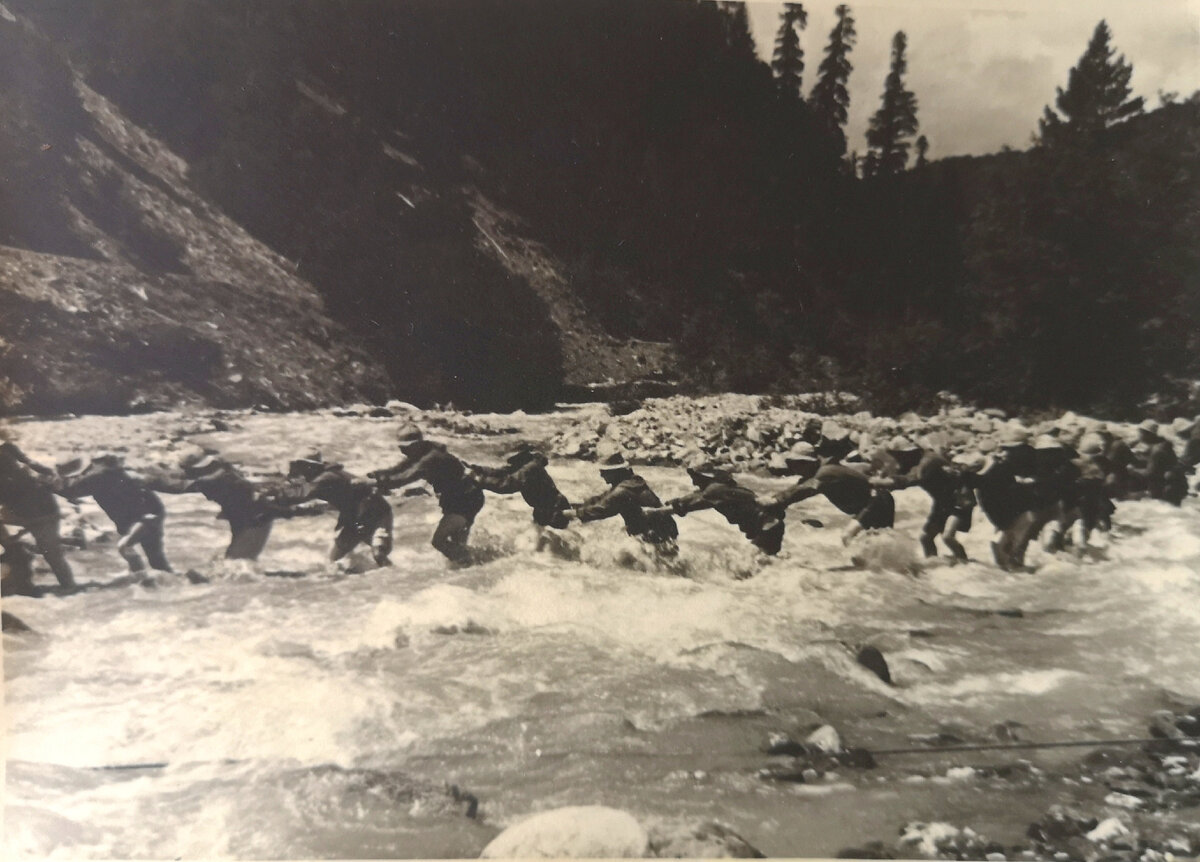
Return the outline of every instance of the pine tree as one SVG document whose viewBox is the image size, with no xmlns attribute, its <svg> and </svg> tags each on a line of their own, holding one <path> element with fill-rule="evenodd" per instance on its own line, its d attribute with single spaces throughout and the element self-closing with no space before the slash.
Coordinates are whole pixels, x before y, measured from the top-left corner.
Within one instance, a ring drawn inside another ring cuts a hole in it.
<svg viewBox="0 0 1200 862">
<path fill-rule="evenodd" d="M 807 25 L 807 13 L 801 3 L 785 3 L 781 17 L 780 27 L 776 38 L 774 54 L 771 66 L 782 90 L 787 93 L 802 97 L 802 78 L 804 67 L 804 59 L 799 34 Z"/>
<path fill-rule="evenodd" d="M 1129 83 L 1133 68 L 1122 55 L 1114 59 L 1116 50 L 1109 45 L 1111 33 L 1105 21 L 1101 20 L 1096 27 L 1086 50 L 1075 67 L 1070 70 L 1067 89 L 1057 88 L 1056 111 L 1047 105 L 1039 122 L 1040 142 L 1052 144 L 1069 137 L 1093 135 L 1118 122 L 1141 112 L 1144 105 L 1144 98 L 1129 99 L 1131 91 Z"/>
<path fill-rule="evenodd" d="M 719 0 L 718 7 L 726 16 L 726 37 L 727 43 L 734 53 L 749 59 L 754 59 L 756 55 L 755 46 L 750 29 L 748 14 L 745 2 L 730 2 L 730 0 Z"/>
<path fill-rule="evenodd" d="M 836 12 L 838 20 L 830 34 L 829 43 L 825 50 L 825 56 L 818 68 L 818 78 L 809 97 L 809 104 L 817 120 L 838 143 L 838 153 L 846 152 L 846 138 L 843 129 L 847 121 L 850 98 L 847 85 L 852 66 L 848 58 L 856 39 L 855 23 L 848 6 L 843 4 L 837 7 Z"/>
<path fill-rule="evenodd" d="M 927 163 L 927 155 L 929 147 L 928 138 L 924 135 L 917 137 L 916 146 L 917 156 L 914 168 L 918 169 L 923 168 Z"/>
<path fill-rule="evenodd" d="M 894 35 L 892 47 L 891 68 L 886 80 L 881 107 L 870 120 L 867 137 L 872 175 L 896 174 L 904 170 L 908 160 L 909 141 L 918 129 L 916 96 L 904 87 L 903 77 L 907 69 L 907 62 L 905 57 L 906 37 L 902 30 Z"/>
</svg>

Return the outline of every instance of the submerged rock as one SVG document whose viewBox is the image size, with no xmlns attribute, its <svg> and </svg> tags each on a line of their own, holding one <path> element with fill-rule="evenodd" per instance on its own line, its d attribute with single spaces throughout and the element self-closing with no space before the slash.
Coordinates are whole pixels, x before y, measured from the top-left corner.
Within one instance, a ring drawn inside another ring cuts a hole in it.
<svg viewBox="0 0 1200 862">
<path fill-rule="evenodd" d="M 892 684 L 892 679 L 889 667 L 881 651 L 874 646 L 868 645 L 860 648 L 855 660 L 861 665 L 874 673 L 883 681 L 888 684 Z"/>
<path fill-rule="evenodd" d="M 0 612 L 0 622 L 2 622 L 2 630 L 9 633 L 26 632 L 33 632 L 34 630 L 20 619 L 6 611 Z"/>
<path fill-rule="evenodd" d="M 576 806 L 556 809 L 536 814 L 508 828 L 484 848 L 480 858 L 546 858 L 557 857 L 580 858 L 629 858 L 646 856 L 649 850 L 649 836 L 633 816 L 623 811 L 602 806 Z"/>
<path fill-rule="evenodd" d="M 650 850 L 656 857 L 665 858 L 765 858 L 763 854 L 730 828 L 716 821 L 710 821 L 675 829 L 660 827 L 655 829 L 649 841 Z"/>
</svg>

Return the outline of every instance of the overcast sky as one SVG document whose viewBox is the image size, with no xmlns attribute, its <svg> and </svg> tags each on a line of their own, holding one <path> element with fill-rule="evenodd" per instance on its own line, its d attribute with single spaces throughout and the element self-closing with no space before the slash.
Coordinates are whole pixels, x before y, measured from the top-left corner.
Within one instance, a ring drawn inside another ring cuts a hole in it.
<svg viewBox="0 0 1200 862">
<path fill-rule="evenodd" d="M 1065 86 L 1070 68 L 1078 62 L 1099 19 L 1106 19 L 1113 34 L 1112 44 L 1133 64 L 1133 93 L 1147 97 L 1147 107 L 1158 107 L 1158 90 L 1178 91 L 1184 98 L 1200 88 L 1200 0 L 874 0 L 868 3 L 849 0 L 859 38 L 851 55 L 849 149 L 865 152 L 864 136 L 869 116 L 878 109 L 889 62 L 891 38 L 898 29 L 908 34 L 908 88 L 916 94 L 921 132 L 929 138 L 932 157 L 993 152 L 1006 145 L 1025 149 L 1044 105 L 1053 103 L 1057 86 Z M 802 37 L 805 54 L 804 89 L 809 92 L 834 23 L 837 0 L 805 0 L 809 23 Z M 749 12 L 760 55 L 770 60 L 782 3 L 750 0 Z"/>
</svg>

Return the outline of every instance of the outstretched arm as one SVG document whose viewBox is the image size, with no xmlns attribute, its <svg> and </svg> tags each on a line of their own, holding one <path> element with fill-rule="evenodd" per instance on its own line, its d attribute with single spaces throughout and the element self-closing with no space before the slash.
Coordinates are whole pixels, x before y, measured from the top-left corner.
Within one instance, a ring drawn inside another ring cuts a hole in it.
<svg viewBox="0 0 1200 862">
<path fill-rule="evenodd" d="M 393 467 L 371 472 L 367 475 L 376 481 L 377 485 L 384 490 L 392 490 L 425 478 L 426 459 L 422 458 L 414 463 L 408 459 Z"/>
<path fill-rule="evenodd" d="M 818 495 L 820 491 L 817 486 L 808 481 L 798 484 L 775 495 L 773 502 L 774 506 L 784 509 L 794 504 Z"/>
</svg>

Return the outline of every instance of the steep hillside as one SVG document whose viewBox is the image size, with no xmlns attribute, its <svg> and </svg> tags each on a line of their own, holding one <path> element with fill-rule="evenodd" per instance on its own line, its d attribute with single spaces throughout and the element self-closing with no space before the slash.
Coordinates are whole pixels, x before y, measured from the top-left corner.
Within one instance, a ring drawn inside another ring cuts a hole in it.
<svg viewBox="0 0 1200 862">
<path fill-rule="evenodd" d="M 346 331 L 325 314 L 321 297 L 288 263 L 195 192 L 185 160 L 133 123 L 64 64 L 38 32 L 6 9 L 0 9 L 0 298 L 0 343 L 4 344 L 3 371 L 15 393 L 15 411 L 113 411 L 186 402 L 287 407 L 387 397 L 387 381 L 376 363 L 354 346 Z"/>
</svg>

